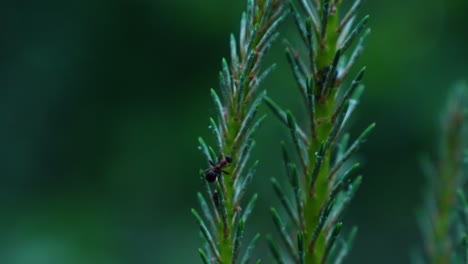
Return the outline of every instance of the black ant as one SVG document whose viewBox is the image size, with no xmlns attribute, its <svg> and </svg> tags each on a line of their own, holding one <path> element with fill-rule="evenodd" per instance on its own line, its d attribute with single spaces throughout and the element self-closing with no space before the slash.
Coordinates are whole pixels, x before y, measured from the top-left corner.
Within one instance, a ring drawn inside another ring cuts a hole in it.
<svg viewBox="0 0 468 264">
<path fill-rule="evenodd" d="M 228 166 L 232 161 L 232 159 L 229 155 L 224 157 L 220 156 L 217 164 L 214 164 L 214 162 L 210 161 L 209 162 L 212 167 L 204 171 L 205 173 L 205 177 L 208 182 L 214 182 L 217 178 L 219 176 L 223 173 L 225 174 L 229 174 L 228 172 L 224 171 L 224 168 Z"/>
</svg>

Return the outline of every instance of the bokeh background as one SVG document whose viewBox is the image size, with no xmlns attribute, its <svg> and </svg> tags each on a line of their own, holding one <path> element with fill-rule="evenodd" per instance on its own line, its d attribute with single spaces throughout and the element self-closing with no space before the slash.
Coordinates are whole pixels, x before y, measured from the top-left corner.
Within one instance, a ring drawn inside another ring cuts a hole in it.
<svg viewBox="0 0 468 264">
<path fill-rule="evenodd" d="M 214 112 L 208 89 L 216 86 L 221 57 L 228 56 L 229 32 L 238 32 L 240 15 L 246 1 L 210 0 L 201 1 L 167 0 L 97 0 L 67 1 L 1 0 L 0 9 L 0 264 L 48 264 L 200 263 L 196 249 L 202 243 L 189 208 L 196 207 L 196 193 L 201 187 L 198 171 L 206 165 L 197 147 L 197 136 L 212 139 L 208 127 L 208 119 Z M 367 65 L 366 91 L 349 129 L 354 137 L 369 123 L 375 121 L 378 127 L 360 153 L 365 180 L 344 219 L 346 227 L 359 225 L 359 234 L 347 263 L 409 263 L 409 254 L 419 243 L 415 212 L 419 205 L 424 181 L 419 165 L 420 155 L 435 150 L 439 113 L 451 84 L 468 76 L 468 35 L 466 17 L 468 2 L 464 0 L 415 0 L 369 1 L 364 2 L 361 14 L 370 13 L 372 31 L 366 50 L 358 65 Z M 268 211 L 269 206 L 277 203 L 269 182 L 271 176 L 281 176 L 280 150 L 274 143 L 289 135 L 271 115 L 258 134 L 255 158 L 261 157 L 261 165 L 250 189 L 261 194 L 255 213 L 247 228 L 247 239 L 257 230 L 265 234 L 272 226 Z M 277 71 L 264 85 L 272 96 L 291 109 L 297 109 L 297 93 L 279 40 L 267 60 L 278 63 Z M 289 20 L 282 28 L 283 37 L 297 38 L 293 24 Z M 265 243 L 259 249 L 267 257 Z"/>
</svg>

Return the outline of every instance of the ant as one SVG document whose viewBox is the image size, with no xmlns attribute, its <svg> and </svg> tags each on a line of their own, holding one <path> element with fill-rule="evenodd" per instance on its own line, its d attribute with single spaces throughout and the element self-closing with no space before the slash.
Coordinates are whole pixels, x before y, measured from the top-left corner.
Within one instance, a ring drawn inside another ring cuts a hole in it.
<svg viewBox="0 0 468 264">
<path fill-rule="evenodd" d="M 208 182 L 214 182 L 217 178 L 219 176 L 223 173 L 225 174 L 229 174 L 228 172 L 224 171 L 224 168 L 228 166 L 232 161 L 232 158 L 229 156 L 225 156 L 224 159 L 221 155 L 218 159 L 218 163 L 214 165 L 214 162 L 210 161 L 209 162 L 212 167 L 204 171 L 205 173 L 205 177 Z"/>
</svg>

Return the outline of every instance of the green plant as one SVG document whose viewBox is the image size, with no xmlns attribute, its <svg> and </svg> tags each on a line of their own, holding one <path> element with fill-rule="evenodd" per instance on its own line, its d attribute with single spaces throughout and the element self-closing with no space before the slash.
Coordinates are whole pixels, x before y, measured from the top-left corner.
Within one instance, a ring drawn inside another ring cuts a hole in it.
<svg viewBox="0 0 468 264">
<path fill-rule="evenodd" d="M 360 163 L 350 164 L 350 159 L 363 143 L 375 124 L 371 125 L 348 147 L 349 135 L 343 133 L 344 126 L 355 108 L 363 89 L 361 82 L 365 68 L 360 70 L 349 86 L 342 84 L 362 51 L 364 42 L 370 31 L 367 27 L 368 15 L 355 24 L 356 12 L 360 4 L 359 0 L 354 1 L 352 7 L 340 18 L 343 2 L 339 0 L 310 1 L 300 0 L 301 11 L 291 3 L 299 33 L 307 52 L 304 56 L 291 45 L 287 43 L 286 52 L 287 58 L 300 91 L 306 112 L 305 124 L 300 124 L 292 113 L 284 110 L 269 97 L 264 100 L 275 114 L 289 129 L 293 143 L 291 149 L 283 142 L 282 149 L 285 166 L 292 190 L 291 194 L 279 184 L 277 179 L 272 179 L 273 186 L 284 208 L 288 221 L 274 208 L 270 210 L 284 246 L 282 250 L 269 236 L 269 245 L 275 260 L 279 263 L 340 263 L 347 254 L 357 230 L 353 229 L 346 240 L 338 238 L 343 225 L 339 220 L 343 211 L 361 183 L 361 176 L 354 176 Z M 347 59 L 345 55 L 359 36 L 362 35 Z M 296 159 L 288 152 L 294 149 Z"/>
<path fill-rule="evenodd" d="M 424 200 L 425 206 L 418 217 L 424 241 L 424 257 L 418 262 L 439 264 L 446 263 L 468 263 L 468 247 L 467 243 L 468 225 L 468 206 L 463 189 L 459 188 L 466 183 L 467 177 L 465 164 L 466 160 L 466 141 L 468 129 L 466 122 L 467 88 L 464 84 L 459 84 L 449 98 L 446 111 L 441 119 L 441 133 L 438 156 L 435 162 L 430 162 L 428 158 L 423 160 L 423 168 L 428 181 L 428 185 Z"/>
<path fill-rule="evenodd" d="M 289 12 L 283 0 L 248 0 L 247 10 L 242 16 L 238 44 L 233 34 L 230 39 L 231 53 L 231 61 L 229 65 L 226 59 L 222 59 L 222 69 L 219 74 L 221 96 L 212 88 L 211 95 L 218 111 L 216 119 L 210 118 L 210 127 L 213 131 L 216 139 L 217 147 L 216 151 L 199 138 L 200 148 L 208 161 L 208 165 L 228 156 L 232 158 L 230 165 L 224 168 L 226 176 L 220 171 L 210 171 L 211 175 L 205 180 L 208 171 L 201 171 L 202 181 L 206 188 L 208 198 L 199 192 L 198 197 L 203 213 L 204 218 L 193 208 L 192 212 L 195 216 L 207 243 L 205 248 L 200 248 L 199 252 L 204 263 L 248 263 L 253 249 L 259 237 L 258 233 L 251 241 L 242 258 L 239 254 L 244 233 L 244 226 L 252 210 L 257 198 L 256 193 L 242 210 L 243 205 L 241 201 L 257 166 L 257 162 L 249 166 L 249 158 L 255 143 L 252 136 L 262 122 L 265 116 L 256 119 L 257 108 L 264 98 L 266 93 L 258 86 L 274 68 L 275 64 L 261 72 L 262 60 L 274 41 L 278 36 L 277 29 Z M 206 180 L 215 181 L 212 185 Z"/>
</svg>

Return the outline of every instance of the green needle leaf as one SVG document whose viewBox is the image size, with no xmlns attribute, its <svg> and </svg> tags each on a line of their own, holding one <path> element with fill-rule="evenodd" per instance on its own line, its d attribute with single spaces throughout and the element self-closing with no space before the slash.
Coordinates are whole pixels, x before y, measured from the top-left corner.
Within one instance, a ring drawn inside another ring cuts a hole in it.
<svg viewBox="0 0 468 264">
<path fill-rule="evenodd" d="M 240 31 L 239 36 L 240 50 L 241 56 L 244 56 L 246 52 L 246 44 L 247 20 L 247 14 L 244 12 L 243 11 L 241 18 Z"/>
<path fill-rule="evenodd" d="M 287 247 L 288 252 L 292 258 L 297 258 L 294 245 L 290 238 L 285 225 L 275 208 L 272 207 L 270 210 L 271 211 L 274 222 L 277 229 L 280 234 L 283 241 Z"/>
<path fill-rule="evenodd" d="M 337 31 L 340 32 L 343 28 L 349 21 L 351 19 L 358 9 L 361 3 L 361 0 L 355 0 L 352 6 L 348 11 L 341 21 L 338 27 Z"/>
<path fill-rule="evenodd" d="M 304 234 L 301 230 L 300 232 L 299 230 L 297 238 L 298 243 L 298 247 L 299 263 L 301 264 L 305 264 L 305 249 Z"/>
<path fill-rule="evenodd" d="M 278 264 L 283 264 L 285 263 L 282 258 L 281 255 L 280 251 L 278 247 L 274 241 L 273 240 L 271 236 L 272 235 L 267 235 L 267 240 L 269 248 L 275 260 Z"/>
<path fill-rule="evenodd" d="M 295 164 L 291 164 L 291 184 L 293 188 L 296 207 L 297 207 L 297 213 L 299 221 L 299 224 L 302 228 L 304 225 L 304 216 L 303 209 L 302 194 L 302 190 L 300 185 L 300 179 Z"/>
<path fill-rule="evenodd" d="M 247 3 L 247 10 L 246 8 L 247 16 L 247 25 L 248 27 L 252 27 L 254 24 L 253 22 L 255 18 L 255 1 L 253 0 L 248 0 Z M 253 34 L 249 35 L 252 36 L 252 35 Z"/>
<path fill-rule="evenodd" d="M 271 178 L 271 181 L 272 183 L 276 194 L 280 200 L 290 219 L 296 226 L 298 226 L 298 222 L 293 210 L 287 197 L 283 191 L 281 186 L 279 184 L 275 178 Z"/>
<path fill-rule="evenodd" d="M 226 102 L 227 102 L 231 104 L 232 102 L 232 94 L 231 87 L 229 87 L 227 86 L 225 77 L 222 71 L 220 71 L 219 74 L 219 84 L 221 92 L 222 95 Z"/>
<path fill-rule="evenodd" d="M 468 229 L 468 202 L 466 199 L 466 197 L 462 189 L 457 190 L 458 200 L 460 204 L 460 214 L 461 218 L 464 223 L 464 224 Z"/>
<path fill-rule="evenodd" d="M 232 88 L 231 77 L 232 79 L 231 74 L 229 68 L 229 66 L 227 61 L 224 57 L 222 60 L 222 70 L 224 78 L 224 81 L 225 85 L 229 90 L 228 94 L 233 94 L 234 92 L 234 90 Z"/>
<path fill-rule="evenodd" d="M 238 221 L 237 228 L 234 239 L 234 245 L 233 252 L 232 263 L 236 263 L 239 252 L 240 247 L 243 236 L 244 230 L 244 223 L 241 218 L 241 220 Z"/>
<path fill-rule="evenodd" d="M 222 151 L 224 149 L 223 144 L 223 136 L 220 131 L 214 119 L 212 118 L 210 118 L 210 125 L 212 129 L 214 134 L 215 134 L 217 140 L 217 144 L 220 151 Z"/>
<path fill-rule="evenodd" d="M 209 259 L 205 251 L 201 248 L 199 248 L 198 251 L 200 255 L 200 257 L 201 257 L 204 264 L 210 264 Z"/>
<path fill-rule="evenodd" d="M 251 105 L 249 109 L 246 113 L 240 127 L 239 131 L 234 140 L 234 146 L 238 146 L 240 145 L 240 141 L 244 139 L 245 138 L 250 138 L 245 136 L 253 133 L 252 130 L 256 129 L 258 125 L 256 124 L 252 125 L 252 123 L 254 119 L 257 112 L 258 107 L 264 99 L 266 96 L 266 92 L 264 91 L 260 93 L 253 103 Z"/>
<path fill-rule="evenodd" d="M 265 80 L 268 75 L 276 69 L 277 65 L 274 63 L 260 74 L 258 78 L 254 78 L 251 82 L 250 86 L 250 90 L 247 96 L 246 97 L 245 102 L 248 103 L 257 91 L 260 84 Z"/>
<path fill-rule="evenodd" d="M 221 101 L 219 97 L 214 89 L 211 89 L 211 94 L 214 102 L 217 108 L 218 112 L 219 119 L 222 127 L 225 133 L 227 134 L 228 130 L 224 112 L 224 109 Z"/>
<path fill-rule="evenodd" d="M 256 246 L 258 239 L 259 241 L 260 236 L 261 235 L 257 233 L 254 237 L 249 244 L 245 253 L 240 263 L 242 264 L 246 264 L 250 261 L 252 254 L 253 251 Z"/>
<path fill-rule="evenodd" d="M 242 139 L 249 141 L 248 140 L 252 139 L 253 135 L 260 126 L 264 121 L 266 117 L 266 115 L 263 115 L 245 132 L 245 136 L 244 136 L 239 133 L 235 140 L 234 141 L 233 148 L 237 148 L 239 145 Z"/>
<path fill-rule="evenodd" d="M 283 164 L 287 175 L 290 182 L 293 187 L 295 187 L 293 183 L 294 179 L 293 181 L 291 170 L 291 166 L 292 164 L 284 141 L 281 141 L 281 145 Z"/>
<path fill-rule="evenodd" d="M 311 241 L 309 245 L 309 252 L 314 252 L 315 248 L 315 244 L 327 220 L 329 215 L 333 208 L 335 201 L 336 200 L 331 200 L 329 199 L 326 204 L 322 207 L 319 219 L 319 221 L 315 228 L 313 232 Z"/>
<path fill-rule="evenodd" d="M 371 31 L 368 27 L 360 38 L 359 42 L 358 43 L 352 53 L 346 65 L 340 74 L 338 78 L 338 83 L 341 83 L 342 81 L 347 75 L 355 63 L 362 53 L 364 49 L 364 44 Z"/>
<path fill-rule="evenodd" d="M 287 119 L 285 111 L 281 109 L 281 108 L 277 103 L 273 101 L 270 97 L 266 96 L 264 99 L 264 100 L 266 104 L 275 115 L 283 124 L 287 125 Z"/>
<path fill-rule="evenodd" d="M 328 96 L 330 91 L 333 87 L 335 83 L 337 72 L 337 66 L 339 61 L 341 57 L 342 51 L 341 49 L 337 49 L 331 65 L 330 66 L 327 72 L 326 78 L 321 92 L 321 97 Z"/>
<path fill-rule="evenodd" d="M 336 118 L 343 110 L 344 106 L 354 93 L 356 89 L 359 85 L 361 82 L 363 76 L 366 69 L 366 67 L 363 67 L 352 82 L 350 88 L 348 89 L 338 105 L 338 106 L 332 116 L 332 120 L 336 119 Z"/>
<path fill-rule="evenodd" d="M 307 91 L 306 84 L 306 74 L 305 70 L 302 66 L 298 56 L 295 53 L 290 47 L 286 47 L 285 51 L 287 56 L 288 62 L 290 65 L 295 80 L 300 90 L 301 94 L 305 100 L 307 98 L 306 93 L 307 95 L 306 89 Z"/>
<path fill-rule="evenodd" d="M 329 226 L 331 226 L 335 224 L 351 201 L 362 182 L 362 176 L 358 176 L 354 179 L 352 183 L 347 186 L 347 188 L 346 192 L 342 195 L 338 195 L 338 196 L 335 201 L 335 208 L 331 214 L 329 218 Z"/>
<path fill-rule="evenodd" d="M 316 129 L 317 125 L 316 123 L 315 108 L 315 99 L 314 84 L 315 82 L 313 78 L 313 75 L 311 75 L 307 83 L 307 88 L 308 106 L 310 123 L 310 127 L 312 138 L 316 139 L 317 133 Z"/>
<path fill-rule="evenodd" d="M 355 163 L 348 171 L 347 170 L 344 174 L 335 185 L 332 189 L 332 190 L 329 196 L 333 199 L 335 198 L 337 194 L 341 191 L 350 180 L 350 179 L 355 172 L 356 172 L 360 165 L 359 163 Z"/>
<path fill-rule="evenodd" d="M 344 52 L 350 47 L 352 43 L 359 34 L 365 27 L 366 26 L 370 16 L 368 15 L 364 17 L 353 30 L 347 38 L 346 38 L 341 47 L 341 50 Z"/>
<path fill-rule="evenodd" d="M 209 145 L 208 147 L 210 154 L 213 158 L 211 161 L 216 162 L 218 158 L 217 159 L 217 155 L 213 148 L 212 149 Z"/>
<path fill-rule="evenodd" d="M 248 140 L 243 146 L 241 151 L 241 155 L 239 157 L 238 161 L 235 166 L 232 173 L 235 180 L 235 184 L 242 178 L 242 174 L 246 165 L 248 162 L 251 154 L 256 144 L 254 140 Z"/>
<path fill-rule="evenodd" d="M 250 32 L 250 39 L 248 45 L 247 43 L 247 47 L 246 52 L 251 51 L 255 42 L 257 36 L 259 25 L 257 24 L 258 25 L 253 25 L 252 30 Z"/>
<path fill-rule="evenodd" d="M 200 227 L 200 229 L 205 238 L 210 246 L 211 249 L 214 256 L 218 259 L 220 259 L 219 253 L 218 252 L 217 247 L 210 233 L 203 220 L 196 210 L 194 209 L 191 210 L 192 213 L 195 217 Z"/>
<path fill-rule="evenodd" d="M 342 223 L 340 222 L 336 224 L 328 241 L 326 246 L 324 255 L 321 262 L 323 264 L 327 263 L 327 260 L 332 249 L 336 241 L 336 240 L 340 233 L 342 228 Z"/>
<path fill-rule="evenodd" d="M 316 154 L 316 157 L 313 171 L 312 172 L 310 179 L 309 194 L 311 195 L 314 193 L 315 183 L 319 174 L 321 167 L 325 158 L 326 146 L 326 142 L 322 142 L 322 143 L 319 150 Z"/>
<path fill-rule="evenodd" d="M 293 1 L 289 1 L 290 8 L 292 11 L 294 18 L 294 19 L 296 26 L 298 29 L 303 42 L 306 43 L 308 42 L 307 34 L 305 25 L 304 24 L 302 21 L 302 17 L 301 17 L 299 12 Z"/>
<path fill-rule="evenodd" d="M 211 161 L 216 160 L 216 156 L 212 156 L 210 150 L 208 146 L 205 142 L 202 137 L 198 137 L 199 144 L 200 144 L 199 148 L 203 153 L 205 156 L 207 160 L 207 161 Z"/>
<path fill-rule="evenodd" d="M 346 256 L 347 256 L 352 246 L 358 230 L 357 227 L 353 227 L 344 246 L 341 249 L 336 258 L 334 263 L 337 264 L 341 264 Z"/>
<path fill-rule="evenodd" d="M 344 154 L 348 146 L 350 136 L 349 133 L 345 133 L 342 138 L 340 143 L 339 143 L 337 152 L 336 156 L 336 160 L 340 160 Z"/>
<path fill-rule="evenodd" d="M 277 30 L 279 26 L 289 14 L 289 11 L 285 11 L 279 18 L 275 19 L 275 20 L 269 28 L 263 35 L 258 45 L 259 49 L 262 49 L 262 47 L 266 46 L 270 40 L 272 36 Z"/>
<path fill-rule="evenodd" d="M 215 229 L 215 220 L 211 211 L 203 195 L 199 192 L 198 191 L 197 196 L 198 200 L 201 207 L 204 215 L 205 217 L 208 221 L 212 231 L 216 230 Z"/>
<path fill-rule="evenodd" d="M 332 169 L 331 169 L 328 177 L 331 179 L 338 170 L 360 147 L 365 141 L 367 137 L 370 133 L 375 127 L 375 123 L 372 123 L 356 140 L 346 152 L 340 160 L 336 162 Z"/>
<path fill-rule="evenodd" d="M 345 118 L 347 113 L 347 111 L 341 111 L 337 117 L 336 119 L 332 119 L 333 125 L 326 142 L 325 151 L 331 150 L 332 148 L 331 146 L 334 144 L 337 137 L 339 133 L 343 127 L 346 120 Z M 348 109 L 349 102 L 346 102 L 344 108 Z"/>
<path fill-rule="evenodd" d="M 307 170 L 307 162 L 308 158 L 307 153 L 307 146 L 304 145 L 303 141 L 299 140 L 298 134 L 296 133 L 298 125 L 297 124 L 291 112 L 288 111 L 286 115 L 287 115 L 288 126 L 290 131 L 291 136 L 295 146 L 297 154 L 301 162 L 302 167 L 305 173 Z"/>
<path fill-rule="evenodd" d="M 316 41 L 314 40 L 315 34 L 314 36 L 314 31 L 312 23 L 312 21 L 309 16 L 307 19 L 306 17 L 306 41 L 303 42 L 307 43 L 307 46 L 309 58 L 310 70 L 309 74 L 314 76 L 317 72 L 316 66 L 315 51 L 315 45 Z"/>
<path fill-rule="evenodd" d="M 239 64 L 239 58 L 237 52 L 236 38 L 235 38 L 234 34 L 231 34 L 230 37 L 230 42 L 231 60 L 232 64 L 237 68 Z"/>
<path fill-rule="evenodd" d="M 300 2 L 301 6 L 306 13 L 307 14 L 307 18 L 310 18 L 312 23 L 314 27 L 314 31 L 318 34 L 317 35 L 320 33 L 319 30 L 318 16 L 317 11 L 316 13 L 317 8 L 313 8 L 309 5 L 309 1 L 307 0 L 300 0 Z"/>
<path fill-rule="evenodd" d="M 233 200 L 235 204 L 239 204 L 243 196 L 244 195 L 248 185 L 251 181 L 254 173 L 255 173 L 257 165 L 258 165 L 258 160 L 254 162 L 254 163 L 249 169 L 246 175 L 243 179 L 239 186 L 237 183 L 235 187 Z M 236 179 L 237 182 L 240 179 Z"/>
<path fill-rule="evenodd" d="M 322 27 L 321 34 L 321 38 L 323 42 L 326 38 L 326 35 L 328 23 L 328 18 L 330 10 L 330 0 L 324 0 L 323 8 L 321 25 Z"/>
<path fill-rule="evenodd" d="M 242 217 L 242 221 L 245 223 L 250 215 L 255 205 L 256 201 L 258 197 L 258 195 L 256 194 L 254 194 L 249 202 L 247 206 L 244 210 Z"/>
</svg>

